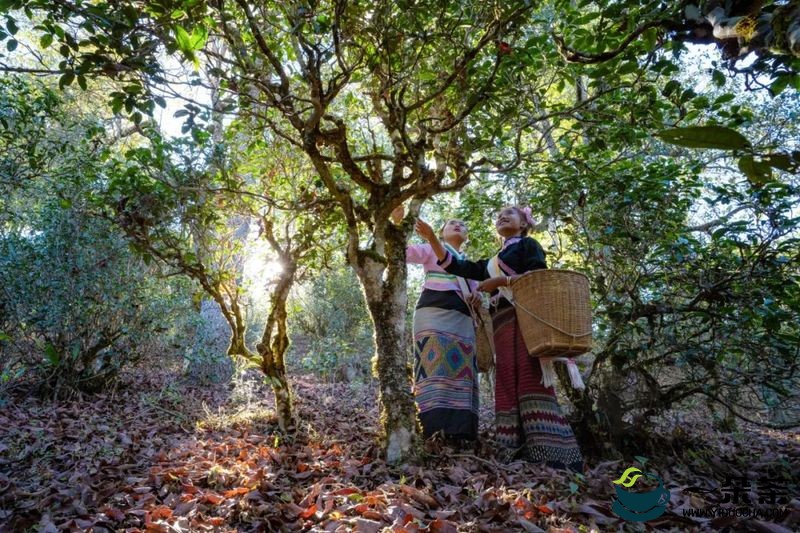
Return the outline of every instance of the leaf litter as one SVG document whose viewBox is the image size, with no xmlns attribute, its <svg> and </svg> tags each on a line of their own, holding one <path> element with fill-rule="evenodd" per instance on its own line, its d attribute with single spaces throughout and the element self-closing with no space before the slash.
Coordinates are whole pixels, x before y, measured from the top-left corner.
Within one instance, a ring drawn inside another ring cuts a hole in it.
<svg viewBox="0 0 800 533">
<path fill-rule="evenodd" d="M 234 401 L 226 384 L 200 387 L 181 382 L 176 375 L 139 372 L 114 392 L 56 404 L 21 395 L 0 409 L 0 531 L 92 531 L 96 532 L 267 531 L 453 532 L 645 530 L 642 524 L 626 523 L 612 512 L 614 481 L 633 462 L 607 461 L 591 464 L 584 474 L 567 473 L 520 461 L 507 464 L 499 461 L 492 444 L 491 405 L 481 409 L 481 440 L 475 449 L 460 449 L 437 440 L 426 441 L 421 459 L 416 464 L 389 466 L 379 457 L 376 389 L 370 385 L 330 384 L 306 375 L 293 378 L 300 424 L 294 435 L 279 432 L 269 389 L 250 379 L 259 400 L 244 406 Z M 654 457 L 645 469 L 659 472 L 671 494 L 670 508 L 661 518 L 647 523 L 647 529 L 683 531 L 791 531 L 800 528 L 800 494 L 797 490 L 800 441 L 797 435 L 756 429 L 738 434 L 721 434 L 699 423 L 682 426 L 680 433 L 694 435 L 662 457 Z M 714 505 L 727 476 L 742 476 L 753 480 L 770 479 L 788 490 L 790 502 L 771 520 L 742 517 L 689 517 L 682 512 Z M 704 493 L 686 490 L 702 486 Z"/>
</svg>

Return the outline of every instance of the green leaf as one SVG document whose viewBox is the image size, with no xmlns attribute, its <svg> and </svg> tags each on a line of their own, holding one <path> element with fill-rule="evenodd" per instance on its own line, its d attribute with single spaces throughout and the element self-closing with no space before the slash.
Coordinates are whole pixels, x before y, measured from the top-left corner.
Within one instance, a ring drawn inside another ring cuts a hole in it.
<svg viewBox="0 0 800 533">
<path fill-rule="evenodd" d="M 176 42 L 178 46 L 181 51 L 190 51 L 190 37 L 188 33 L 184 28 L 180 26 L 176 26 L 174 30 L 175 34 Z"/>
<path fill-rule="evenodd" d="M 795 172 L 798 167 L 798 162 L 794 161 L 788 154 L 779 154 L 769 154 L 762 157 L 762 161 L 766 164 L 774 168 L 790 172 Z"/>
<path fill-rule="evenodd" d="M 722 95 L 715 99 L 714 104 L 715 105 L 720 105 L 731 101 L 735 99 L 735 95 L 730 93 L 727 93 Z"/>
<path fill-rule="evenodd" d="M 620 75 L 636 72 L 640 70 L 640 66 L 636 60 L 631 60 L 626 62 L 625 62 L 617 69 L 616 73 Z"/>
<path fill-rule="evenodd" d="M 725 76 L 722 72 L 718 70 L 714 70 L 712 74 L 712 78 L 713 82 L 716 86 L 720 87 L 724 86 L 726 80 Z"/>
<path fill-rule="evenodd" d="M 53 35 L 49 33 L 42 35 L 40 39 L 40 44 L 41 48 L 46 48 L 48 47 L 52 44 L 53 40 Z"/>
<path fill-rule="evenodd" d="M 202 144 L 207 141 L 210 137 L 210 133 L 202 129 L 198 128 L 191 128 L 191 135 L 195 142 Z"/>
<path fill-rule="evenodd" d="M 141 85 L 137 83 L 133 83 L 133 84 L 126 85 L 123 89 L 123 90 L 126 94 L 135 95 L 141 94 L 141 93 L 143 89 Z"/>
<path fill-rule="evenodd" d="M 71 85 L 75 78 L 75 74 L 72 72 L 66 72 L 59 80 L 59 88 L 62 89 L 67 86 Z"/>
<path fill-rule="evenodd" d="M 19 30 L 19 29 L 16 23 L 15 19 L 11 18 L 12 17 L 7 17 L 7 20 L 6 27 L 8 31 L 11 35 L 15 35 Z"/>
<path fill-rule="evenodd" d="M 4 332 L 0 331 L 0 341 L 7 341 L 11 340 L 11 337 L 9 335 Z"/>
<path fill-rule="evenodd" d="M 793 80 L 795 76 L 790 74 L 783 74 L 776 77 L 774 81 L 770 85 L 770 92 L 775 96 L 779 95 Z"/>
<path fill-rule="evenodd" d="M 693 89 L 689 88 L 690 89 L 685 89 L 681 94 L 679 98 L 680 102 L 687 102 L 694 98 L 697 94 Z"/>
<path fill-rule="evenodd" d="M 18 41 L 14 39 L 11 39 L 7 42 L 6 47 L 8 51 L 13 51 L 17 48 L 18 44 Z"/>
<path fill-rule="evenodd" d="M 71 199 L 63 198 L 59 200 L 59 204 L 61 208 L 65 209 L 69 209 L 72 205 Z"/>
<path fill-rule="evenodd" d="M 190 35 L 182 26 L 175 26 L 175 32 L 176 42 L 180 50 L 189 55 L 203 47 L 208 37 L 208 30 L 202 25 L 195 26 Z"/>
<path fill-rule="evenodd" d="M 680 88 L 680 83 L 676 80 L 670 80 L 664 87 L 661 93 L 665 96 L 668 96 Z"/>
<path fill-rule="evenodd" d="M 661 140 L 670 144 L 692 148 L 706 148 L 728 150 L 738 150 L 750 148 L 750 143 L 746 138 L 736 131 L 730 128 L 719 126 L 692 126 L 694 127 L 676 128 L 662 131 L 656 134 Z"/>
<path fill-rule="evenodd" d="M 642 37 L 644 42 L 646 46 L 646 50 L 650 51 L 655 49 L 657 43 L 658 31 L 654 28 L 650 28 L 645 31 Z"/>
<path fill-rule="evenodd" d="M 85 76 L 83 75 L 78 75 L 77 78 L 78 84 L 82 90 L 87 90 L 87 80 Z"/>
<path fill-rule="evenodd" d="M 55 347 L 50 343 L 48 343 L 45 348 L 45 357 L 47 362 L 53 366 L 57 366 L 60 361 L 60 356 L 57 351 Z"/>
<path fill-rule="evenodd" d="M 690 123 L 694 121 L 694 119 L 700 116 L 700 111 L 696 109 L 694 109 L 686 114 L 684 117 L 684 121 Z"/>
<path fill-rule="evenodd" d="M 739 159 L 738 166 L 741 171 L 745 174 L 750 182 L 755 186 L 759 186 L 764 184 L 772 179 L 772 173 L 770 165 L 760 161 L 756 161 L 753 157 L 748 155 Z"/>
<path fill-rule="evenodd" d="M 644 466 L 649 460 L 648 458 L 641 456 L 634 456 L 634 460 L 635 459 Z"/>
<path fill-rule="evenodd" d="M 709 101 L 707 97 L 703 95 L 701 95 L 694 98 L 691 103 L 696 108 L 700 108 L 700 109 L 708 107 L 709 103 Z"/>
</svg>

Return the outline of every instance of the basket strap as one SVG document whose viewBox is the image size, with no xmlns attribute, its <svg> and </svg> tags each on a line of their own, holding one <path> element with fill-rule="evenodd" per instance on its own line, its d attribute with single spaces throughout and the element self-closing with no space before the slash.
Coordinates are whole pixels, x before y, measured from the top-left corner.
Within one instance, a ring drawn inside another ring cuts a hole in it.
<svg viewBox="0 0 800 533">
<path fill-rule="evenodd" d="M 566 335 L 574 338 L 583 337 L 591 334 L 591 329 L 584 333 L 577 334 L 568 332 L 549 322 L 540 317 L 528 309 L 523 306 L 519 301 L 513 302 L 514 306 L 525 311 L 529 315 L 535 319 L 560 332 Z"/>
<path fill-rule="evenodd" d="M 471 292 L 468 284 L 463 277 L 457 276 L 458 281 L 468 309 L 473 319 L 474 324 L 476 328 L 482 328 L 488 340 L 493 357 L 495 354 L 495 349 L 493 335 L 488 330 L 480 314 L 476 313 L 470 304 L 467 297 Z M 477 336 L 476 338 L 476 346 L 477 344 Z"/>
<path fill-rule="evenodd" d="M 474 323 L 477 325 L 477 320 L 476 315 L 469 302 L 469 298 L 468 297 L 472 294 L 467 283 L 463 277 L 457 276 L 456 278 L 459 284 L 461 291 L 463 299 L 469 311 Z"/>
</svg>

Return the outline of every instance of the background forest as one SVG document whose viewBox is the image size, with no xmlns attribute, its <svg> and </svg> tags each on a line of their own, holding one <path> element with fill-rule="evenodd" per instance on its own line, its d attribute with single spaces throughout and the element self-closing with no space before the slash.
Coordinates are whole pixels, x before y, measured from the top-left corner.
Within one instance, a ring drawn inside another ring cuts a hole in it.
<svg viewBox="0 0 800 533">
<path fill-rule="evenodd" d="M 515 1 L 279 2 L 176 0 L 109 2 L 0 0 L 0 530 L 329 530 L 400 531 L 637 529 L 610 512 L 614 480 L 631 464 L 659 471 L 672 492 L 671 508 L 655 526 L 674 529 L 787 531 L 800 527 L 800 203 L 800 4 L 796 2 Z M 482 444 L 474 453 L 420 440 L 410 388 L 411 316 L 422 282 L 422 271 L 403 261 L 417 215 L 436 225 L 455 216 L 470 227 L 469 257 L 490 257 L 498 248 L 492 215 L 505 204 L 531 205 L 550 267 L 576 269 L 590 277 L 595 348 L 577 360 L 587 389 L 558 388 L 591 471 L 560 476 L 535 465 L 505 465 L 493 455 L 491 374 L 482 377 Z M 693 516 L 684 511 L 718 504 L 731 479 L 747 479 L 763 516 Z M 757 491 L 769 484 L 783 495 L 780 506 Z M 402 203 L 408 213 L 401 226 L 390 223 L 390 213 Z"/>
</svg>

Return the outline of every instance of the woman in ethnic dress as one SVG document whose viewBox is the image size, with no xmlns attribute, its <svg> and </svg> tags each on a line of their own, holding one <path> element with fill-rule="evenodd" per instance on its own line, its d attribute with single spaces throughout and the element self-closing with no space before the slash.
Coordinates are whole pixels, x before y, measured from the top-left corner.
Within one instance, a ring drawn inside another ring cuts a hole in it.
<svg viewBox="0 0 800 533">
<path fill-rule="evenodd" d="M 475 291 L 477 282 L 460 280 L 455 275 L 445 272 L 437 263 L 437 258 L 430 244 L 419 244 L 407 246 L 406 261 L 423 265 L 425 276 L 423 288 L 415 309 L 413 324 L 414 346 L 414 394 L 425 439 L 439 432 L 450 440 L 477 440 L 479 396 L 474 323 L 467 305 L 480 299 Z M 443 249 L 454 257 L 464 258 L 461 248 L 467 239 L 467 229 L 464 221 L 452 219 L 446 222 L 440 232 Z M 396 224 L 403 218 L 403 208 L 398 208 L 392 215 Z M 462 287 L 471 293 L 465 295 Z"/>
<path fill-rule="evenodd" d="M 539 360 L 528 355 L 508 289 L 512 280 L 531 270 L 547 268 L 544 250 L 538 242 L 526 234 L 533 224 L 529 209 L 512 206 L 500 210 L 495 223 L 497 232 L 503 239 L 502 248 L 494 258 L 475 261 L 469 261 L 452 253 L 442 245 L 428 224 L 421 220 L 416 223 L 416 231 L 428 241 L 437 258 L 437 264 L 448 273 L 479 281 L 478 290 L 492 293 L 496 304 L 492 310 L 496 364 L 495 401 L 497 439 L 510 458 L 519 452 L 531 462 L 544 462 L 549 466 L 583 471 L 583 458 L 572 429 L 562 413 L 553 387 L 542 385 L 542 368 Z"/>
</svg>

